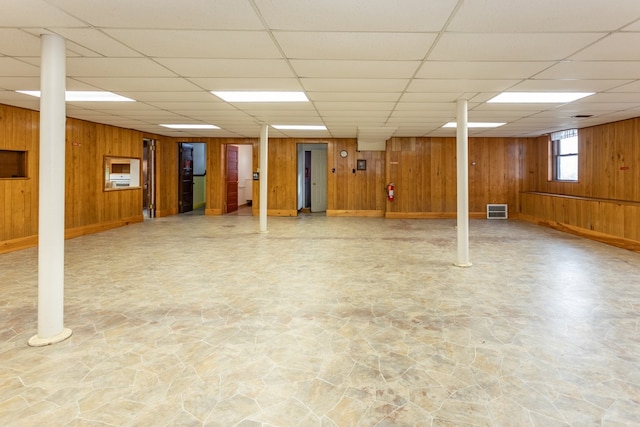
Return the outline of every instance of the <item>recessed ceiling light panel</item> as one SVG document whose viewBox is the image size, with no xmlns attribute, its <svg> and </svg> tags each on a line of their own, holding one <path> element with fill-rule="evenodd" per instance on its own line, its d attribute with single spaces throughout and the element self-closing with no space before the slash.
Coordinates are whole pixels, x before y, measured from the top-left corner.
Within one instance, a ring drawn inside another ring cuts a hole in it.
<svg viewBox="0 0 640 427">
<path fill-rule="evenodd" d="M 160 124 L 160 127 L 161 126 L 172 129 L 221 129 L 217 126 L 208 124 Z"/>
<path fill-rule="evenodd" d="M 227 102 L 233 103 L 252 102 L 307 102 L 309 101 L 304 92 L 287 92 L 265 91 L 212 91 L 211 93 Z"/>
<path fill-rule="evenodd" d="M 487 101 L 489 103 L 568 103 L 594 94 L 594 92 L 504 92 Z"/>
<path fill-rule="evenodd" d="M 279 130 L 316 130 L 320 131 L 323 130 L 327 130 L 326 126 L 322 125 L 271 125 L 271 127 L 272 127 Z"/>
<path fill-rule="evenodd" d="M 135 100 L 109 92 L 101 91 L 65 91 L 65 101 L 70 102 L 135 102 Z M 42 96 L 40 91 L 26 91 L 18 90 L 17 92 L 32 96 L 38 97 Z"/>
<path fill-rule="evenodd" d="M 501 122 L 468 122 L 467 125 L 468 128 L 493 128 L 505 125 L 507 123 Z M 442 127 L 447 128 L 455 128 L 457 127 L 457 123 L 455 122 L 449 122 Z"/>
</svg>

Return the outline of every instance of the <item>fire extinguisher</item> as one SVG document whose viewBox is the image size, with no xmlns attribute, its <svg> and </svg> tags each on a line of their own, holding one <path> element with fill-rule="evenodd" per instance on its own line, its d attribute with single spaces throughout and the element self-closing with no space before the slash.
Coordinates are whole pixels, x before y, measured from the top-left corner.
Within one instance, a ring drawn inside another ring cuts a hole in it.
<svg viewBox="0 0 640 427">
<path fill-rule="evenodd" d="M 394 201 L 394 185 L 391 181 L 386 187 L 387 192 L 389 201 Z"/>
</svg>

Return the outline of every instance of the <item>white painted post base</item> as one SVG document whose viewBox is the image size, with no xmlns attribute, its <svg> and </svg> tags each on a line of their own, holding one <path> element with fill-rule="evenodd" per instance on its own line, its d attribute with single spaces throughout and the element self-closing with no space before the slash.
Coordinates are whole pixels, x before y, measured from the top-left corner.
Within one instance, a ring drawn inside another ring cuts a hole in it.
<svg viewBox="0 0 640 427">
<path fill-rule="evenodd" d="M 41 338 L 37 335 L 31 337 L 28 341 L 28 345 L 34 347 L 42 347 L 50 345 L 61 342 L 69 338 L 72 334 L 72 330 L 68 328 L 63 328 L 62 332 L 52 337 L 45 338 Z"/>
<path fill-rule="evenodd" d="M 465 263 L 461 263 L 457 262 L 452 265 L 459 267 L 471 267 L 473 264 L 471 262 Z"/>
</svg>

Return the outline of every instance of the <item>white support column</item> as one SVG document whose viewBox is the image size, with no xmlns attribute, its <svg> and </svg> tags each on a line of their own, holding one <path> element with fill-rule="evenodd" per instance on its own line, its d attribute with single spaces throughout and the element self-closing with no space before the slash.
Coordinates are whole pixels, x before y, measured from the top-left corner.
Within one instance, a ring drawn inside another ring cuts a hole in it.
<svg viewBox="0 0 640 427">
<path fill-rule="evenodd" d="M 268 125 L 262 125 L 260 136 L 259 155 L 259 175 L 260 195 L 259 206 L 260 228 L 260 233 L 268 233 L 267 224 L 267 209 L 268 205 L 267 194 L 268 160 Z"/>
<path fill-rule="evenodd" d="M 28 340 L 30 346 L 45 346 L 65 340 L 72 334 L 71 330 L 64 327 L 64 243 L 65 191 L 65 130 L 66 122 L 65 91 L 66 68 L 65 61 L 65 41 L 62 37 L 51 34 L 41 35 L 41 72 L 39 180 L 38 269 L 38 321 L 37 334 Z"/>
<path fill-rule="evenodd" d="M 458 100 L 457 105 L 457 141 L 456 145 L 457 165 L 457 260 L 455 265 L 461 267 L 468 267 L 472 265 L 469 260 L 469 218 L 468 195 L 468 105 L 467 100 Z"/>
</svg>

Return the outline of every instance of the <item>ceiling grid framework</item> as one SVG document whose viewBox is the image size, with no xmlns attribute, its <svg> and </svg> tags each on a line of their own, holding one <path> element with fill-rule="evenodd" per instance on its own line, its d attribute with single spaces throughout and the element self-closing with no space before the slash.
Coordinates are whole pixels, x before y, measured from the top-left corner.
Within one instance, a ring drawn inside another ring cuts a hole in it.
<svg viewBox="0 0 640 427">
<path fill-rule="evenodd" d="M 0 19 L 0 103 L 38 110 L 40 100 L 14 91 L 39 89 L 40 33 L 57 33 L 67 40 L 67 90 L 110 91 L 137 101 L 132 103 L 67 102 L 68 116 L 167 136 L 220 137 L 258 137 L 262 124 L 326 125 L 327 131 L 270 130 L 270 137 L 357 137 L 363 130 L 393 131 L 392 136 L 455 136 L 455 129 L 442 127 L 455 119 L 457 99 L 468 99 L 470 122 L 506 122 L 499 128 L 469 129 L 469 136 L 534 136 L 562 129 L 595 125 L 640 116 L 640 1 L 616 0 L 615 5 L 597 0 L 530 1 L 474 0 L 324 0 L 182 0 L 112 0 L 0 0 L 4 11 Z M 566 104 L 494 104 L 486 102 L 503 91 L 594 91 L 594 95 Z M 310 103 L 226 103 L 209 92 L 235 90 L 304 91 Z M 170 130 L 159 125 L 168 123 L 214 124 L 221 130 Z"/>
</svg>

